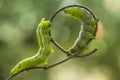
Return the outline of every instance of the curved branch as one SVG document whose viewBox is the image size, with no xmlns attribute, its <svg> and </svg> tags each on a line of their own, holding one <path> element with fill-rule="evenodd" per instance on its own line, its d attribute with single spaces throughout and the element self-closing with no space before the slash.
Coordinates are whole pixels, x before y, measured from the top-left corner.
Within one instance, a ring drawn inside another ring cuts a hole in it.
<svg viewBox="0 0 120 80">
<path fill-rule="evenodd" d="M 64 53 L 68 55 L 67 49 L 66 51 L 62 46 L 60 46 L 52 37 L 51 43 L 52 41 L 54 45 L 58 48 Z"/>
<path fill-rule="evenodd" d="M 55 14 L 54 12 L 50 19 L 51 24 L 52 23 L 54 18 L 56 17 L 56 15 L 65 9 L 71 7 L 77 7 L 85 9 L 87 11 L 92 15 L 93 19 L 97 21 L 96 25 L 96 29 L 94 30 L 96 30 L 94 34 L 95 37 L 96 35 L 96 33 L 98 29 L 98 22 L 99 20 L 95 15 L 91 9 L 85 6 L 78 4 L 73 4 L 75 5 L 71 5 L 65 6 L 64 7 L 57 9 L 59 10 L 56 10 Z M 63 52 L 68 55 L 70 54 L 66 51 L 68 50 L 65 50 L 62 46 L 58 44 L 56 40 L 53 38 L 52 39 L 53 44 L 57 47 Z M 92 39 L 91 39 L 85 44 L 89 44 L 90 43 Z M 49 34 L 51 36 L 52 36 L 50 31 Z"/>
</svg>

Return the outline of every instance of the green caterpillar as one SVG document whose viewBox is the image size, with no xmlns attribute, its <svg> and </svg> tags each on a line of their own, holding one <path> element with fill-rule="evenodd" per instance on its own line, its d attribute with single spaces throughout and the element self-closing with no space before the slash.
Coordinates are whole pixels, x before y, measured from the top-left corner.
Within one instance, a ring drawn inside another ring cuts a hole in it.
<svg viewBox="0 0 120 80">
<path fill-rule="evenodd" d="M 95 38 L 96 29 L 98 28 L 96 28 L 97 20 L 94 20 L 93 17 L 89 12 L 82 8 L 76 7 L 70 7 L 72 8 L 68 8 L 64 9 L 64 13 L 65 13 L 72 16 L 73 18 L 79 21 L 80 21 L 81 25 L 82 23 L 81 27 L 81 30 L 79 34 L 79 36 L 74 43 L 73 46 L 68 49 L 68 52 L 73 53 L 80 49 L 84 50 L 85 49 L 86 49 L 89 42 L 90 41 Z"/>
<path fill-rule="evenodd" d="M 40 47 L 36 55 L 33 56 L 25 59 L 21 61 L 11 70 L 10 74 L 12 75 L 16 74 L 21 71 L 28 68 L 38 66 L 36 65 L 43 64 L 47 64 L 47 59 L 49 55 L 49 54 L 53 53 L 53 50 L 50 45 L 51 40 L 51 36 L 49 36 L 50 27 L 51 23 L 50 21 L 45 21 L 45 18 L 43 18 L 38 26 L 37 31 L 36 29 L 38 40 L 38 42 Z"/>
</svg>

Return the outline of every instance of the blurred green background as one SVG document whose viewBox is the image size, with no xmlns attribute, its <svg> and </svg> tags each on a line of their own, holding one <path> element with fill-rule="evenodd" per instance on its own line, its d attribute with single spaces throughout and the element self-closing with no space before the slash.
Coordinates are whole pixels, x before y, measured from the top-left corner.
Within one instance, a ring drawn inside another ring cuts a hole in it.
<svg viewBox="0 0 120 80">
<path fill-rule="evenodd" d="M 96 48 L 100 49 L 96 53 L 88 57 L 79 59 L 72 59 L 62 64 L 51 69 L 46 71 L 42 70 L 31 70 L 28 72 L 24 72 L 16 76 L 13 80 L 119 80 L 120 78 L 120 26 L 119 28 L 120 22 L 120 7 L 119 0 L 0 0 L 0 80 L 4 80 L 9 76 L 9 72 L 16 63 L 25 58 L 34 55 L 37 51 L 39 47 L 37 40 L 36 33 L 36 29 L 39 22 L 42 17 L 49 19 L 52 14 L 53 13 L 59 8 L 66 5 L 73 4 L 81 4 L 86 6 L 92 9 L 95 14 L 96 14 L 100 21 L 99 25 L 100 29 L 99 33 L 97 37 L 90 45 L 90 47 L 87 52 L 95 48 Z M 61 12 L 54 20 L 52 26 L 51 31 L 52 29 L 52 34 L 55 39 L 59 43 L 67 49 L 71 46 L 78 35 L 79 29 L 80 29 L 80 25 L 79 23 L 68 16 L 67 16 Z M 50 56 L 48 61 L 48 65 L 54 63 L 63 59 L 67 56 L 64 54 L 52 44 L 52 46 L 55 50 L 55 53 Z"/>
</svg>

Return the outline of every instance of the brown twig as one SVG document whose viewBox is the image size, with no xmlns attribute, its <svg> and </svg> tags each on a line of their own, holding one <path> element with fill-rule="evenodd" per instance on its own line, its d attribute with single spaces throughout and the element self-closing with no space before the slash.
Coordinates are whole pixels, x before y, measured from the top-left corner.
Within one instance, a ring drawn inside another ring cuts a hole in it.
<svg viewBox="0 0 120 80">
<path fill-rule="evenodd" d="M 10 76 L 11 77 L 7 77 L 9 78 L 5 80 L 10 80 L 11 79 L 20 73 L 26 71 L 33 69 L 41 69 L 46 70 L 54 67 L 67 61 L 73 57 L 86 57 L 90 55 L 91 55 L 97 51 L 97 49 L 95 49 L 93 50 L 87 54 L 79 56 L 75 56 L 81 51 L 79 49 L 76 53 L 72 54 L 68 57 L 63 60 L 49 66 L 37 67 L 33 67 L 25 69 L 15 74 Z"/>
</svg>

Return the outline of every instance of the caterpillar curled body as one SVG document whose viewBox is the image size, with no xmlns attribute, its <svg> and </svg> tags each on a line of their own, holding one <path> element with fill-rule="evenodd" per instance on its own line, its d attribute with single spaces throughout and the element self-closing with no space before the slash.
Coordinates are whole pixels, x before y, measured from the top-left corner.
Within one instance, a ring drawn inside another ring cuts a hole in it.
<svg viewBox="0 0 120 80">
<path fill-rule="evenodd" d="M 47 59 L 49 55 L 49 54 L 53 53 L 53 50 L 50 45 L 51 40 L 51 36 L 49 36 L 50 27 L 51 23 L 50 21 L 45 21 L 45 18 L 43 18 L 38 26 L 37 31 L 36 29 L 39 45 L 40 47 L 36 55 L 33 56 L 25 59 L 21 61 L 11 70 L 10 74 L 12 75 L 16 74 L 21 71 L 28 68 L 34 67 L 40 64 L 47 64 Z"/>
<path fill-rule="evenodd" d="M 80 49 L 84 50 L 85 49 L 87 48 L 89 42 L 95 38 L 95 36 L 97 28 L 96 23 L 97 25 L 97 20 L 95 20 L 91 14 L 89 12 L 82 8 L 76 7 L 69 7 L 71 8 L 67 8 L 64 10 L 64 14 L 65 13 L 71 16 L 75 19 L 79 21 L 81 24 L 81 31 L 79 32 L 79 36 L 78 37 L 74 43 L 73 46 L 68 49 L 68 52 L 73 53 Z"/>
</svg>

